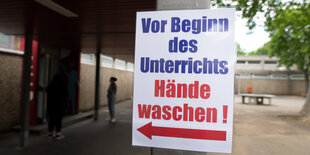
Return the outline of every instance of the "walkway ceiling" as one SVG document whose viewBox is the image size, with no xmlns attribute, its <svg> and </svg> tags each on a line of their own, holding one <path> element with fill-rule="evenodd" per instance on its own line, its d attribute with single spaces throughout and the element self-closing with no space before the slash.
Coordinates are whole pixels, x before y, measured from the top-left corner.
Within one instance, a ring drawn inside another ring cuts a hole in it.
<svg viewBox="0 0 310 155">
<path fill-rule="evenodd" d="M 49 1 L 51 0 L 0 0 L 0 32 L 12 35 L 23 35 L 27 32 L 33 33 L 40 42 L 42 44 L 59 47 L 73 49 L 77 51 L 81 50 L 82 52 L 95 53 L 97 45 L 101 45 L 102 53 L 129 61 L 133 62 L 134 58 L 135 22 L 136 14 L 137 11 L 151 11 L 155 10 L 156 0 L 54 0 L 51 2 L 54 2 L 66 9 L 78 15 L 78 17 L 66 17 L 47 7 L 35 1 Z"/>
</svg>

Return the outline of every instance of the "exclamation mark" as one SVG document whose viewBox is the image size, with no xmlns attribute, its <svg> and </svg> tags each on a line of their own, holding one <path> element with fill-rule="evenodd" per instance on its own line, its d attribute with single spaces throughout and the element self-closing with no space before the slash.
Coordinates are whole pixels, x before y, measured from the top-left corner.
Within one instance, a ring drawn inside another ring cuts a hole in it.
<svg viewBox="0 0 310 155">
<path fill-rule="evenodd" d="M 228 106 L 227 105 L 223 105 L 223 123 L 227 123 L 227 116 Z"/>
</svg>

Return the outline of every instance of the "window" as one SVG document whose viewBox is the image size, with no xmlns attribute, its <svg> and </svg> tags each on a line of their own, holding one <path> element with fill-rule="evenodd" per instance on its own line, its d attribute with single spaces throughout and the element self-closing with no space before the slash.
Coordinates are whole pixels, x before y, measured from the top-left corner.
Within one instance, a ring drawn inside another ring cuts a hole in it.
<svg viewBox="0 0 310 155">
<path fill-rule="evenodd" d="M 277 64 L 277 61 L 265 61 L 265 64 Z"/>
<path fill-rule="evenodd" d="M 81 63 L 87 64 L 91 64 L 94 65 L 95 64 L 94 60 L 94 56 L 95 55 L 91 54 L 82 53 L 81 56 Z"/>
<path fill-rule="evenodd" d="M 235 77 L 239 78 L 250 78 L 250 74 L 240 74 Z"/>
<path fill-rule="evenodd" d="M 114 66 L 115 69 L 124 70 L 126 70 L 126 62 L 122 60 L 118 59 L 115 59 Z"/>
<path fill-rule="evenodd" d="M 247 62 L 244 60 L 239 60 L 238 59 L 237 64 L 245 64 Z"/>
<path fill-rule="evenodd" d="M 128 71 L 132 71 L 133 73 L 134 69 L 134 64 L 129 62 L 127 62 L 127 65 L 126 70 Z"/>
<path fill-rule="evenodd" d="M 260 61 L 256 61 L 252 60 L 253 61 L 248 61 L 248 64 L 260 64 Z"/>
<path fill-rule="evenodd" d="M 101 56 L 101 66 L 109 68 L 113 68 L 113 58 L 108 56 L 102 55 Z"/>
<path fill-rule="evenodd" d="M 271 77 L 271 79 L 281 79 L 285 80 L 288 79 L 288 75 L 284 74 L 272 74 Z"/>
<path fill-rule="evenodd" d="M 258 79 L 268 79 L 268 74 L 255 74 L 254 73 L 253 78 Z"/>
<path fill-rule="evenodd" d="M 10 38 L 11 40 L 10 36 L 6 35 L 5 35 L 2 33 L 0 33 L 0 47 L 5 48 L 10 48 Z"/>
<path fill-rule="evenodd" d="M 293 80 L 304 80 L 305 79 L 303 74 L 292 74 L 294 75 L 290 75 L 290 79 Z"/>
</svg>

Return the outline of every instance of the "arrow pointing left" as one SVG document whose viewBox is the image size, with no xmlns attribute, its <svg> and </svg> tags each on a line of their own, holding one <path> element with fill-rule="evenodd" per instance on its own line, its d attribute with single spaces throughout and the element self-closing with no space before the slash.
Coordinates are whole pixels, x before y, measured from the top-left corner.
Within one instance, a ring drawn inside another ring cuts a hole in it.
<svg viewBox="0 0 310 155">
<path fill-rule="evenodd" d="M 211 140 L 226 141 L 226 131 L 208 130 L 193 129 L 177 128 L 162 127 L 152 126 L 152 122 L 151 122 L 147 124 L 137 129 L 137 130 L 150 139 L 152 139 L 152 136 L 157 136 L 170 137 L 181 138 L 198 139 L 207 140 Z"/>
</svg>

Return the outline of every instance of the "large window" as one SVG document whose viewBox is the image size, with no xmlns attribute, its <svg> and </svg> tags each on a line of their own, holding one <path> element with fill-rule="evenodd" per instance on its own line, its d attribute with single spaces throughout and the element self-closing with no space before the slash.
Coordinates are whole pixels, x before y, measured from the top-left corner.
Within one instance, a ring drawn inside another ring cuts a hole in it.
<svg viewBox="0 0 310 155">
<path fill-rule="evenodd" d="M 303 74 L 292 74 L 294 75 L 290 75 L 290 79 L 293 80 L 304 80 L 305 78 Z"/>
<path fill-rule="evenodd" d="M 271 79 L 280 79 L 284 80 L 288 79 L 288 75 L 286 74 L 272 74 L 271 77 Z"/>
<path fill-rule="evenodd" d="M 82 53 L 81 56 L 81 63 L 88 64 L 93 64 L 91 65 L 95 64 L 94 57 L 94 55 L 92 54 Z"/>
<path fill-rule="evenodd" d="M 237 64 L 245 64 L 247 62 L 244 60 L 237 60 Z"/>
<path fill-rule="evenodd" d="M 247 62 L 249 63 L 247 64 L 260 64 L 262 62 L 260 61 L 255 60 L 251 60 Z"/>
<path fill-rule="evenodd" d="M 0 47 L 5 48 L 10 48 L 10 39 L 11 39 L 9 35 L 5 35 L 2 33 L 0 33 Z"/>
<path fill-rule="evenodd" d="M 235 77 L 240 78 L 249 79 L 250 78 L 250 74 L 240 74 Z"/>
<path fill-rule="evenodd" d="M 277 64 L 277 61 L 267 60 L 263 63 L 268 64 Z"/>
<path fill-rule="evenodd" d="M 127 62 L 127 65 L 126 70 L 128 71 L 132 71 L 133 73 L 134 69 L 134 64 L 129 62 Z"/>
<path fill-rule="evenodd" d="M 256 79 L 268 79 L 269 78 L 268 74 L 253 74 L 253 78 Z"/>
<path fill-rule="evenodd" d="M 115 59 L 114 66 L 115 69 L 124 70 L 126 70 L 126 61 L 121 60 L 119 59 Z"/>
<path fill-rule="evenodd" d="M 101 56 L 101 66 L 109 68 L 113 68 L 113 58 L 108 56 L 102 55 Z"/>
</svg>

